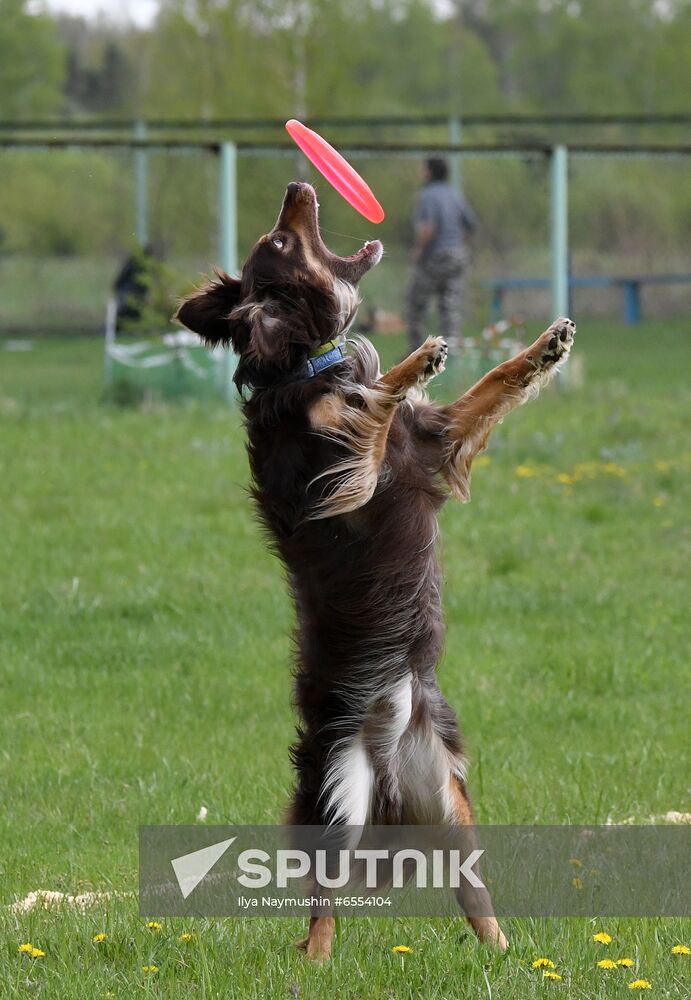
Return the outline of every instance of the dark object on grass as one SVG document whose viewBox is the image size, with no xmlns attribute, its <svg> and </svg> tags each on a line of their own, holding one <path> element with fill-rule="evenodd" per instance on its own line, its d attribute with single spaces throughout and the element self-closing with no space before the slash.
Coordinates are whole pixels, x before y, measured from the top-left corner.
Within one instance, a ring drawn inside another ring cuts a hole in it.
<svg viewBox="0 0 691 1000">
<path fill-rule="evenodd" d="M 148 245 L 142 249 L 138 249 L 126 258 L 113 283 L 113 293 L 116 304 L 116 333 L 130 332 L 134 326 L 142 320 L 149 298 L 151 290 L 153 268 L 159 260 L 152 245 Z"/>
</svg>

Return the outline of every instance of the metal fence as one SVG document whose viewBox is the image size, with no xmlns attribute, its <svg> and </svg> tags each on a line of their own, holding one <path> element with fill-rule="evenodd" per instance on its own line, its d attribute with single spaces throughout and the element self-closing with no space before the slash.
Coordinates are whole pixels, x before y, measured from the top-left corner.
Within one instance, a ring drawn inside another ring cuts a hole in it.
<svg viewBox="0 0 691 1000">
<path fill-rule="evenodd" d="M 633 321 L 639 317 L 647 265 L 643 256 L 626 262 L 626 274 L 606 273 L 605 262 L 585 285 L 582 261 L 574 262 L 569 213 L 570 187 L 577 192 L 581 177 L 608 164 L 619 163 L 623 172 L 633 163 L 656 164 L 657 186 L 672 187 L 687 170 L 691 145 L 675 139 L 678 129 L 691 122 L 691 116 L 680 115 L 638 116 L 496 116 L 353 119 L 315 119 L 310 124 L 334 130 L 328 136 L 367 176 L 394 177 L 402 190 L 415 191 L 414 164 L 426 155 L 448 156 L 454 184 L 475 188 L 488 205 L 493 197 L 492 188 L 482 187 L 483 176 L 492 173 L 498 189 L 507 170 L 524 171 L 518 187 L 539 217 L 539 246 L 518 273 L 514 261 L 489 244 L 474 277 L 473 295 L 468 294 L 469 310 L 480 322 L 499 309 L 530 311 L 527 292 L 540 303 L 538 311 L 559 314 L 569 311 L 571 295 L 581 296 L 585 287 L 612 295 L 606 306 Z M 164 218 L 156 224 L 172 234 L 184 214 L 198 216 L 200 236 L 182 251 L 179 247 L 170 255 L 191 278 L 214 262 L 236 274 L 242 250 L 247 249 L 258 233 L 245 232 L 245 217 L 270 216 L 277 206 L 281 184 L 303 167 L 293 144 L 264 138 L 282 131 L 282 122 L 237 120 L 202 122 L 166 121 L 0 122 L 0 165 L 13 156 L 34 164 L 47 179 L 54 175 L 61 156 L 80 156 L 84 191 L 111 205 L 114 259 L 128 241 L 145 245 L 152 235 L 152 215 Z M 403 198 L 389 209 L 390 219 L 382 228 L 386 247 L 393 247 L 389 261 L 395 296 L 377 288 L 378 302 L 403 302 L 407 203 Z M 14 293 L 14 310 L 10 316 L 0 304 L 0 333 L 51 326 L 48 302 L 39 318 L 32 319 L 28 291 L 25 311 L 21 295 Z M 607 127 L 655 131 L 655 141 L 578 141 L 572 130 Z M 93 318 L 106 306 L 105 272 L 114 262 L 104 260 L 104 275 L 93 281 L 94 308 L 84 311 L 84 328 L 95 328 Z M 488 141 L 461 141 L 464 136 L 484 130 L 512 129 L 513 138 Z M 0 244 L 0 288 L 11 281 L 11 239 L 4 255 Z M 522 196 L 515 200 L 505 226 L 508 231 L 521 230 Z M 81 326 L 79 310 L 66 309 L 62 329 Z M 18 198 L 3 209 L 6 218 L 28 211 Z M 568 142 L 533 136 L 536 128 L 571 137 Z M 117 167 L 100 180 L 91 164 L 117 163 Z M 664 260 L 663 272 L 684 270 L 671 252 Z M 686 289 L 680 287 L 674 310 L 686 310 Z M 411 131 L 426 138 L 413 142 L 395 141 L 396 137 Z M 341 229 L 349 224 L 336 206 L 331 213 Z M 677 286 L 659 284 L 657 294 L 670 294 Z M 68 270 L 70 261 L 63 259 L 53 271 Z M 82 258 L 96 257 L 86 244 Z M 531 139 L 514 135 L 531 128 Z M 656 275 L 683 279 L 683 273 Z M 13 296 L 0 295 L 0 303 L 12 301 Z"/>
</svg>

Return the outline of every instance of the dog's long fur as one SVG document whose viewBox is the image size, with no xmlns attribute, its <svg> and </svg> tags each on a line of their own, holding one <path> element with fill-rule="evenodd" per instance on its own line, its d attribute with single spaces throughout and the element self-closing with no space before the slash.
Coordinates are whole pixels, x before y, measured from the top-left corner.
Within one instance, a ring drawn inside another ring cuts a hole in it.
<svg viewBox="0 0 691 1000">
<path fill-rule="evenodd" d="M 440 570 L 436 550 L 438 512 L 448 495 L 468 499 L 472 459 L 486 444 L 491 428 L 510 410 L 536 392 L 569 353 L 575 327 L 570 320 L 558 320 L 530 348 L 488 374 L 457 402 L 443 408 L 427 402 L 423 384 L 443 368 L 447 349 L 442 340 L 430 339 L 414 354 L 382 376 L 376 351 L 365 340 L 349 340 L 347 357 L 314 378 L 305 378 L 304 363 L 322 344 L 347 334 L 357 307 L 356 282 L 383 254 L 380 243 L 367 244 L 351 258 L 335 257 L 320 240 L 314 190 L 307 184 L 290 184 L 275 229 L 256 244 L 238 281 L 223 274 L 180 305 L 178 319 L 210 343 L 230 343 L 239 356 L 235 379 L 243 395 L 254 498 L 276 550 L 287 569 L 297 613 L 296 703 L 301 721 L 292 755 L 298 778 L 290 818 L 296 824 L 430 823 L 471 824 L 472 816 L 466 788 L 466 762 L 456 717 L 437 686 L 436 668 L 443 642 Z M 333 920 L 314 917 L 304 945 L 310 955 L 323 958 L 330 954 Z M 506 941 L 494 917 L 470 919 L 478 936 L 504 948 Z"/>
</svg>

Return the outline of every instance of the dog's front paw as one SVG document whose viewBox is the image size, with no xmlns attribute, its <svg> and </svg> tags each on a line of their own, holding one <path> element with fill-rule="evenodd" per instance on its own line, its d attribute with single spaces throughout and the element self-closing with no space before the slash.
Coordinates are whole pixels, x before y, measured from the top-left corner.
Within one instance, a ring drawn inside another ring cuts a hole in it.
<svg viewBox="0 0 691 1000">
<path fill-rule="evenodd" d="M 566 317 L 561 317 L 553 322 L 549 328 L 539 337 L 535 344 L 532 353 L 532 359 L 536 366 L 541 370 L 549 369 L 566 360 L 573 344 L 576 328 L 574 321 Z"/>
<path fill-rule="evenodd" d="M 442 337 L 428 338 L 416 352 L 414 356 L 419 363 L 418 376 L 419 383 L 424 384 L 444 370 L 448 354 L 448 346 Z"/>
<path fill-rule="evenodd" d="M 431 379 L 443 371 L 448 354 L 448 347 L 443 338 L 428 338 L 425 342 L 404 360 L 384 375 L 381 381 L 387 387 L 392 399 L 398 403 L 406 399 L 409 391 L 415 389 L 420 389 Z"/>
</svg>

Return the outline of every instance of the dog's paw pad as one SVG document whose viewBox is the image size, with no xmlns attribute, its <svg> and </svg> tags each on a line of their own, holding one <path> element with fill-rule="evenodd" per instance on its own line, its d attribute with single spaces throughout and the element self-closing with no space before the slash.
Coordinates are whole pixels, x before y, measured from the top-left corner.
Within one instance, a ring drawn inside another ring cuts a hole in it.
<svg viewBox="0 0 691 1000">
<path fill-rule="evenodd" d="M 566 359 L 572 346 L 576 330 L 575 322 L 567 317 L 561 317 L 553 322 L 538 341 L 540 348 L 535 360 L 540 368 L 550 367 Z"/>
<path fill-rule="evenodd" d="M 420 375 L 421 381 L 426 381 L 441 373 L 444 369 L 448 355 L 448 344 L 441 338 L 429 338 L 420 349 L 422 368 Z"/>
</svg>

